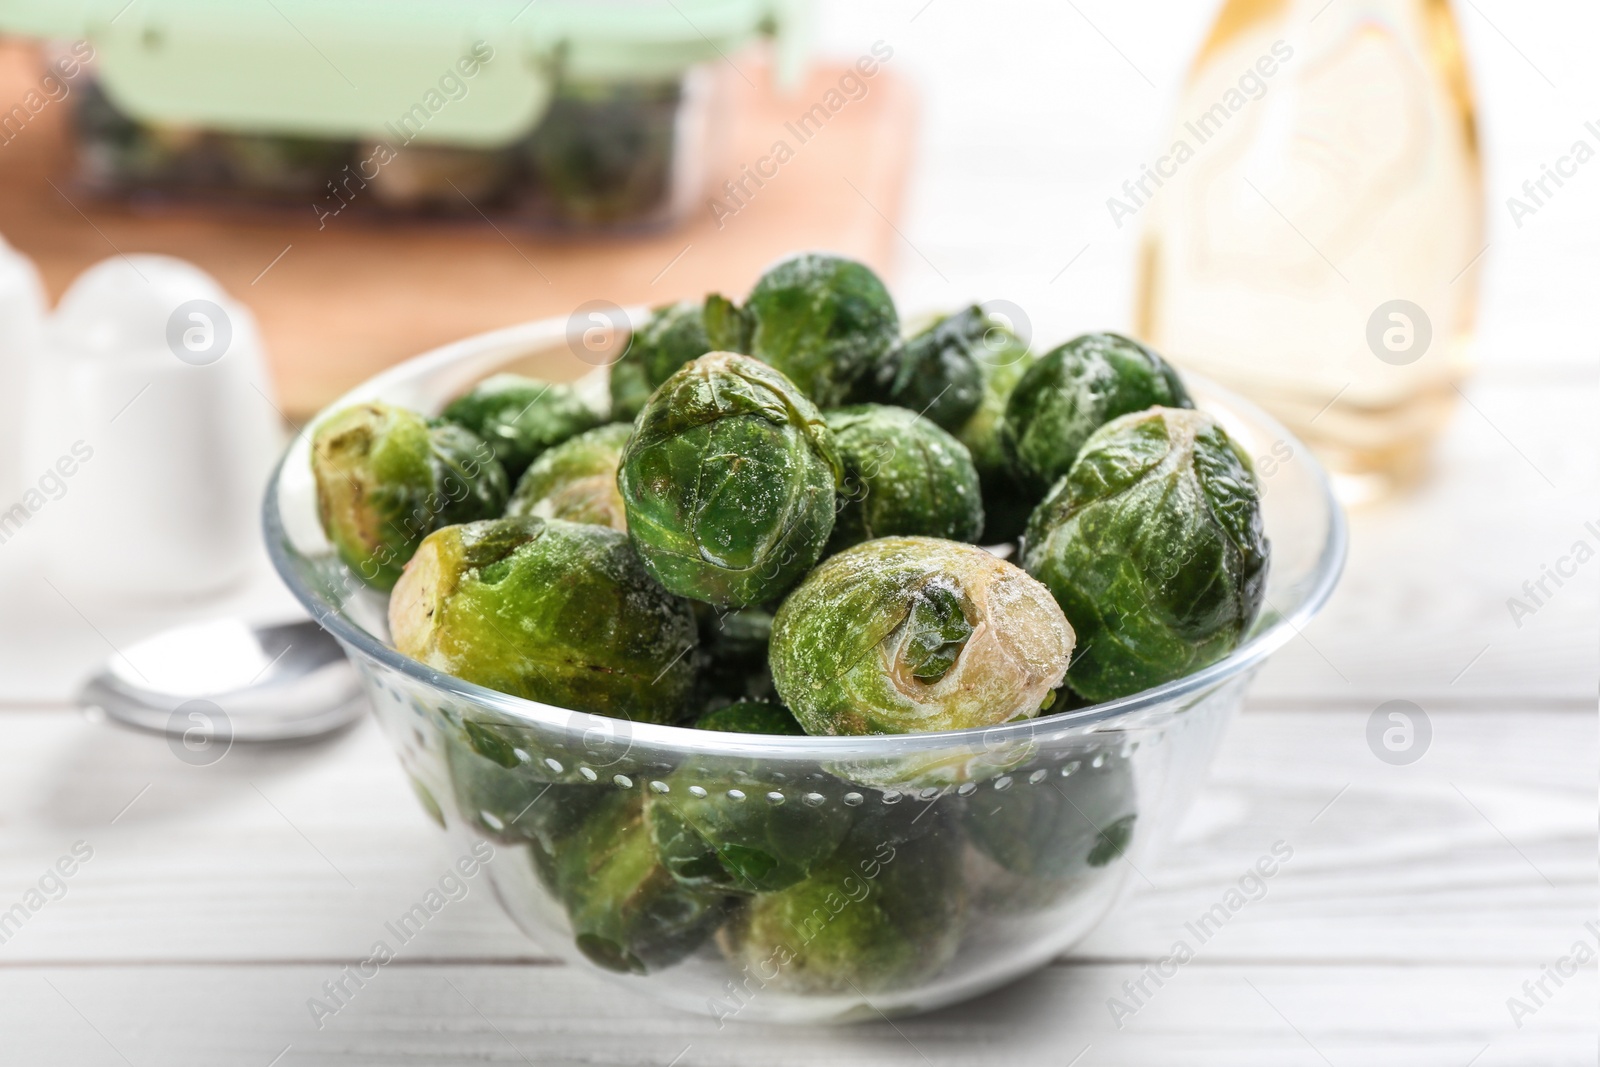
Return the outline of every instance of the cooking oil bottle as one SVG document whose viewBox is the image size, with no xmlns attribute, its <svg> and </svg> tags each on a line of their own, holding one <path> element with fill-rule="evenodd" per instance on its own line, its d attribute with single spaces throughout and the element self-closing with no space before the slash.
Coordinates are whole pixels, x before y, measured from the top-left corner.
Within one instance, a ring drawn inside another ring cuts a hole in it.
<svg viewBox="0 0 1600 1067">
<path fill-rule="evenodd" d="M 1448 418 L 1469 363 L 1479 267 L 1485 250 L 1480 159 L 1473 102 L 1457 27 L 1447 0 L 1228 0 L 1193 64 L 1165 154 L 1146 170 L 1148 201 L 1123 206 L 1144 216 L 1137 315 L 1140 334 L 1177 362 L 1246 395 L 1269 410 L 1322 456 L 1348 502 L 1379 497 L 1419 475 L 1429 443 Z"/>
</svg>

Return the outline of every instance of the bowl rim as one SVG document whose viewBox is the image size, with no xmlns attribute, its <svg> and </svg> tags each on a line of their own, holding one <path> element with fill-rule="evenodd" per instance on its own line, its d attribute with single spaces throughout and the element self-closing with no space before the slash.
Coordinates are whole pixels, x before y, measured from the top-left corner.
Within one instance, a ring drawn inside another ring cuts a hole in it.
<svg viewBox="0 0 1600 1067">
<path fill-rule="evenodd" d="M 704 753 L 743 756 L 762 754 L 798 759 L 815 752 L 828 759 L 877 759 L 903 756 L 909 751 L 991 749 L 1032 739 L 1039 733 L 1078 732 L 1153 711 L 1251 670 L 1297 635 L 1324 605 L 1343 574 L 1348 538 L 1347 522 L 1327 472 L 1307 446 L 1259 406 L 1195 373 L 1184 371 L 1186 379 L 1204 384 L 1203 392 L 1224 398 L 1228 407 L 1285 442 L 1306 465 L 1328 514 L 1321 549 L 1309 573 L 1312 582 L 1293 611 L 1277 618 L 1222 659 L 1181 678 L 1110 701 L 994 726 L 886 735 L 845 736 L 736 734 L 613 718 L 511 695 L 460 679 L 405 656 L 347 617 L 343 611 L 301 580 L 291 557 L 300 555 L 290 541 L 279 507 L 281 476 L 296 447 L 293 440 L 275 464 L 263 500 L 262 521 L 268 555 L 281 580 L 314 620 L 347 647 L 413 680 L 530 725 L 584 732 L 604 722 L 630 742 Z M 567 336 L 567 318 L 550 317 L 472 335 L 409 358 L 360 383 L 317 412 L 296 435 L 301 438 L 331 412 L 383 392 L 386 387 L 501 347 L 525 350 L 538 343 L 549 344 Z M 623 309 L 635 326 L 644 320 L 646 308 Z"/>
</svg>

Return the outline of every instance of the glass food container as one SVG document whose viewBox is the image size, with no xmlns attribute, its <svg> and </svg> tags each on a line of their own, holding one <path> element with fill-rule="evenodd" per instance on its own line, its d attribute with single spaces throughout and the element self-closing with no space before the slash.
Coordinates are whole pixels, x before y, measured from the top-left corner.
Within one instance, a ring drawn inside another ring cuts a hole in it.
<svg viewBox="0 0 1600 1067">
<path fill-rule="evenodd" d="M 42 0 L 0 0 L 0 29 L 55 41 L 76 40 L 70 93 L 78 186 L 97 195 L 143 204 L 244 205 L 306 211 L 324 228 L 337 216 L 483 218 L 551 229 L 638 229 L 670 224 L 695 204 L 718 160 L 720 63 L 754 39 L 771 38 L 780 82 L 799 76 L 805 0 L 538 0 L 319 3 L 294 0 L 265 5 L 179 0 L 58 5 Z"/>
<path fill-rule="evenodd" d="M 282 577 L 312 615 L 340 640 L 365 681 L 376 715 L 430 817 L 483 856 L 498 897 L 517 924 L 546 950 L 662 1001 L 723 1020 L 844 1021 L 926 1010 L 977 995 L 1039 967 L 1088 934 L 1154 857 L 1189 805 L 1222 732 L 1263 660 L 1304 626 L 1334 588 L 1345 554 L 1345 526 L 1321 468 L 1281 426 L 1244 401 L 1196 379 L 1193 394 L 1252 455 L 1283 458 L 1262 472 L 1265 526 L 1274 550 L 1264 611 L 1247 640 L 1227 658 L 1180 680 L 1117 701 L 983 730 L 867 737 L 798 737 L 722 733 L 612 719 L 509 696 L 440 673 L 396 652 L 387 641 L 386 598 L 365 587 L 337 560 L 318 523 L 306 434 L 288 451 L 267 491 L 264 514 L 268 548 Z M 328 410 L 375 398 L 431 414 L 487 375 L 513 369 L 565 381 L 593 368 L 572 353 L 565 320 L 549 320 L 474 337 L 409 361 L 365 383 Z M 720 878 L 718 860 L 737 856 L 742 879 Z"/>
</svg>

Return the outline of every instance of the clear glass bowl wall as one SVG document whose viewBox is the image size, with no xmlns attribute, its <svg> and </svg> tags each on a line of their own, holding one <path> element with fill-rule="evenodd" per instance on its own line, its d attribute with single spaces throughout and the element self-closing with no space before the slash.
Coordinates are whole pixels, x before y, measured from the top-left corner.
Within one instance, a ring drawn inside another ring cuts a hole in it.
<svg viewBox="0 0 1600 1067">
<path fill-rule="evenodd" d="M 620 721 L 515 698 L 444 675 L 400 655 L 387 644 L 384 597 L 364 588 L 334 556 L 317 522 L 306 434 L 290 448 L 267 492 L 265 518 L 269 550 L 284 579 L 310 612 L 340 640 L 365 679 L 374 709 L 425 809 L 466 848 L 487 841 L 495 852 L 486 872 L 509 916 L 545 950 L 680 1008 L 727 1018 L 795 1022 L 860 1019 L 926 1010 L 980 994 L 1048 962 L 1093 930 L 1130 884 L 1143 882 L 1200 784 L 1218 741 L 1260 664 L 1310 620 L 1334 587 L 1344 556 L 1344 524 L 1323 472 L 1305 448 L 1259 409 L 1203 381 L 1190 381 L 1199 406 L 1216 416 L 1257 461 L 1273 555 L 1265 608 L 1247 641 L 1225 660 L 1167 685 L 1117 701 L 985 730 L 859 738 L 734 735 Z M 835 852 L 804 885 L 762 894 L 686 888 L 662 872 L 642 877 L 632 845 L 656 817 L 684 824 L 753 826 L 796 848 L 822 840 Z M 477 336 L 414 359 L 364 384 L 331 408 L 374 397 L 432 414 L 483 376 L 511 368 L 559 380 L 599 374 L 570 353 L 562 319 Z M 547 846 L 554 830 L 599 813 L 606 828 L 582 860 Z"/>
</svg>

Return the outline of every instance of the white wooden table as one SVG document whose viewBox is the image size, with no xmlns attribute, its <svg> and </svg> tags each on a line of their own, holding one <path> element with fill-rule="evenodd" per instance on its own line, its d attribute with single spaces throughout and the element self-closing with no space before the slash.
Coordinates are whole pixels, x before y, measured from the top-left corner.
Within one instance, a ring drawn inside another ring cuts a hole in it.
<svg viewBox="0 0 1600 1067">
<path fill-rule="evenodd" d="M 371 722 L 327 742 L 287 750 L 235 749 L 209 768 L 180 763 L 162 740 L 84 720 L 67 699 L 92 662 L 170 618 L 206 611 L 61 599 L 38 580 L 25 536 L 0 548 L 0 910 L 24 899 L 61 857 L 93 852 L 0 948 L 0 1062 L 7 1065 L 421 1063 L 762 1065 L 1129 1064 L 1593 1064 L 1600 988 L 1593 961 L 1534 1002 L 1524 988 L 1579 942 L 1596 947 L 1596 679 L 1600 672 L 1600 560 L 1592 561 L 1519 628 L 1505 602 L 1596 525 L 1596 284 L 1600 253 L 1600 169 L 1518 231 L 1498 204 L 1599 116 L 1591 12 L 1477 0 L 1461 9 L 1483 103 L 1492 191 L 1480 371 L 1439 449 L 1436 476 L 1412 497 L 1354 515 L 1349 572 L 1327 611 L 1263 673 L 1170 852 L 1089 940 L 1035 976 L 969 1005 L 899 1023 L 798 1031 L 715 1023 L 674 1013 L 558 964 L 513 928 L 481 884 L 443 913 L 320 1031 L 305 1005 L 443 873 L 452 858 Z M 901 290 L 913 306 L 1004 295 L 1027 306 L 1043 336 L 1125 321 L 1132 248 L 1098 221 L 1103 199 L 1158 138 L 1176 79 L 1210 12 L 1084 0 L 1076 6 L 997 0 L 976 17 L 965 0 L 844 5 L 826 7 L 823 38 L 838 51 L 881 37 L 928 87 L 923 166 L 909 200 Z M 1133 1017 L 1117 1027 L 1106 1005 L 1280 838 L 1295 849 L 1284 870 Z M 1364 740 L 1368 715 L 1387 699 L 1415 700 L 1432 721 L 1431 748 L 1409 767 L 1378 761 Z M 270 614 L 283 599 L 264 579 L 237 602 Z M 1537 1009 L 1513 1019 L 1511 997 Z"/>
</svg>

